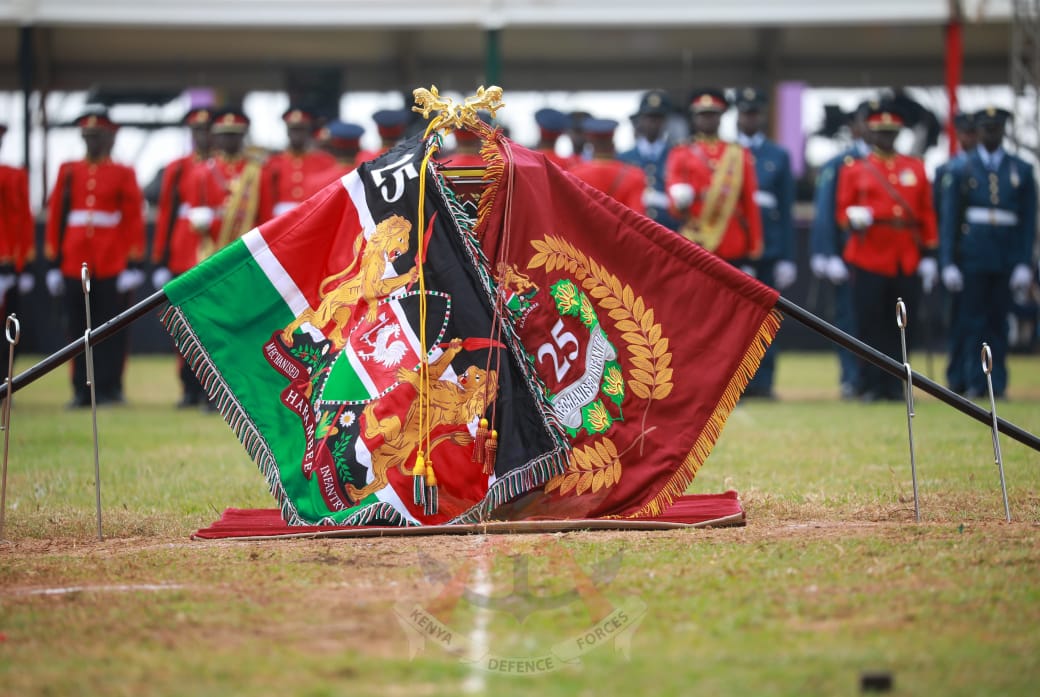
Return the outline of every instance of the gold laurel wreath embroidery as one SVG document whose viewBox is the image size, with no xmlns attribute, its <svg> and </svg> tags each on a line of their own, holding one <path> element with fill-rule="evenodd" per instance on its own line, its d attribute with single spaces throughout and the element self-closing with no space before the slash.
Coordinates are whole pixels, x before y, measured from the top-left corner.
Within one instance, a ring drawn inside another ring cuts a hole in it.
<svg viewBox="0 0 1040 697">
<path fill-rule="evenodd" d="M 545 485 L 545 491 L 549 492 L 558 488 L 561 495 L 565 495 L 573 489 L 578 496 L 588 491 L 597 492 L 602 488 L 614 486 L 620 479 L 622 468 L 615 444 L 607 437 L 598 442 L 573 451 L 571 465 L 565 473 L 553 478 Z"/>
<path fill-rule="evenodd" d="M 671 361 L 668 338 L 662 336 L 661 324 L 654 322 L 654 309 L 646 307 L 642 297 L 636 296 L 630 285 L 623 285 L 617 277 L 562 238 L 548 236 L 542 240 L 532 240 L 536 253 L 527 265 L 530 270 L 544 266 L 547 274 L 559 269 L 573 274 L 591 296 L 604 308 L 627 344 L 632 366 L 630 388 L 637 397 L 647 400 L 642 419 L 642 430 L 645 434 L 646 418 L 653 401 L 667 398 L 673 389 Z M 562 495 L 574 488 L 577 496 L 589 490 L 595 491 L 604 486 L 613 486 L 621 477 L 621 463 L 615 447 L 608 437 L 600 442 L 608 444 L 614 455 L 608 464 L 603 464 L 599 469 L 581 466 L 589 462 L 588 448 L 575 450 L 568 470 L 549 481 L 544 490 L 550 491 L 558 487 Z M 595 486 L 595 474 L 606 469 L 609 463 L 612 472 L 616 469 L 616 476 L 604 476 L 599 487 Z"/>
</svg>

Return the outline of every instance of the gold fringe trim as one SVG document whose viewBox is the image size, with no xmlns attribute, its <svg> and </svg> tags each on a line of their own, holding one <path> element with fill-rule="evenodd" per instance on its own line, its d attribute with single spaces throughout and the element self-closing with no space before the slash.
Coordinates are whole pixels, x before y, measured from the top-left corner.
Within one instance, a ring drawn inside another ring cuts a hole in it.
<svg viewBox="0 0 1040 697">
<path fill-rule="evenodd" d="M 486 163 L 485 174 L 485 185 L 478 202 L 477 213 L 477 219 L 473 229 L 475 234 L 479 235 L 483 229 L 483 225 L 492 210 L 502 179 L 505 168 L 505 163 L 500 150 L 498 140 L 502 133 L 496 128 L 491 134 L 484 134 L 480 154 Z"/>
<path fill-rule="evenodd" d="M 765 318 L 755 337 L 751 342 L 715 409 L 702 430 L 695 443 L 676 472 L 654 497 L 635 513 L 624 517 L 631 518 L 652 517 L 660 515 L 668 508 L 676 497 L 682 495 L 713 448 L 729 416 L 772 342 L 780 326 L 782 314 L 774 308 Z"/>
</svg>

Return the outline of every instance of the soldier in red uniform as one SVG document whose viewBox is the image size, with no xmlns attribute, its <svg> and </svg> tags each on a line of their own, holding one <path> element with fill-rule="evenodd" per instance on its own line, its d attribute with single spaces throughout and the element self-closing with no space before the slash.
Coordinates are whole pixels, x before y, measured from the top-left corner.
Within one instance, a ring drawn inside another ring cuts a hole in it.
<svg viewBox="0 0 1040 697">
<path fill-rule="evenodd" d="M 360 140 L 365 131 L 361 126 L 336 120 L 329 123 L 317 131 L 316 140 L 320 148 L 333 158 L 331 167 L 308 176 L 304 181 L 304 188 L 312 195 L 333 181 L 338 179 L 355 169 L 363 162 L 360 147 Z"/>
<path fill-rule="evenodd" d="M 704 89 L 693 92 L 690 108 L 695 134 L 692 142 L 672 148 L 667 159 L 665 180 L 668 194 L 672 201 L 671 214 L 680 220 L 679 233 L 753 275 L 751 261 L 760 257 L 763 250 L 762 216 L 755 200 L 757 182 L 753 160 L 749 152 L 739 144 L 722 141 L 718 136 L 721 117 L 729 105 L 724 92 L 716 89 Z"/>
<path fill-rule="evenodd" d="M 28 178 L 24 169 L 0 165 L 0 305 L 2 309 L 2 319 L 17 312 L 18 296 L 31 291 L 34 284 L 34 276 L 25 270 L 26 264 L 32 261 L 35 251 L 33 221 L 29 200 Z M 0 340 L 0 378 L 6 379 L 9 345 L 7 341 Z M 7 129 L 6 125 L 0 123 L 0 143 Z"/>
<path fill-rule="evenodd" d="M 380 148 L 375 150 L 365 150 L 358 153 L 355 160 L 358 165 L 376 158 L 384 154 L 397 144 L 404 136 L 412 112 L 403 109 L 395 110 L 382 110 L 375 112 L 372 116 L 381 140 Z"/>
<path fill-rule="evenodd" d="M 334 165 L 333 159 L 323 150 L 310 148 L 311 136 L 316 126 L 314 114 L 296 106 L 286 111 L 282 117 L 287 129 L 289 144 L 287 149 L 270 157 L 264 166 L 263 171 L 267 189 L 270 193 L 271 208 L 260 212 L 258 222 L 264 222 L 272 217 L 276 217 L 294 208 L 309 195 L 303 184 L 305 179 Z"/>
<path fill-rule="evenodd" d="M 169 163 L 164 172 L 157 210 L 152 258 L 155 269 L 152 276 L 153 283 L 157 289 L 165 284 L 173 275 L 182 273 L 193 267 L 198 262 L 199 232 L 191 223 L 190 210 L 204 206 L 205 187 L 198 187 L 199 179 L 192 174 L 196 167 L 204 166 L 210 155 L 210 128 L 212 120 L 212 111 L 207 107 L 191 109 L 181 122 L 191 130 L 192 152 Z"/>
<path fill-rule="evenodd" d="M 899 297 L 913 308 L 922 284 L 929 290 L 936 282 L 938 236 L 931 188 L 922 161 L 897 153 L 893 145 L 904 121 L 893 102 L 882 101 L 872 106 L 867 117 L 873 148 L 870 154 L 841 168 L 837 182 L 836 215 L 838 224 L 851 232 L 843 257 L 851 268 L 850 281 L 860 338 L 895 359 L 901 360 L 901 345 L 893 314 Z M 861 363 L 861 392 L 865 402 L 880 399 L 902 400 L 902 382 L 869 364 Z"/>
<path fill-rule="evenodd" d="M 51 266 L 46 279 L 50 294 L 62 297 L 69 339 L 81 338 L 86 322 L 81 276 L 82 263 L 87 263 L 91 279 L 90 298 L 92 325 L 97 326 L 129 307 L 129 293 L 145 280 L 141 267 L 145 246 L 143 218 L 143 197 L 133 169 L 110 160 L 107 150 L 117 128 L 104 111 L 84 115 L 76 121 L 86 146 L 86 159 L 62 164 L 48 206 L 45 251 Z M 95 387 L 98 404 L 123 403 L 123 373 L 127 351 L 127 332 L 120 332 L 94 348 Z M 84 357 L 80 355 L 73 363 L 73 407 L 90 406 Z"/>
<path fill-rule="evenodd" d="M 201 191 L 205 205 L 189 211 L 189 219 L 199 231 L 209 228 L 209 235 L 203 234 L 199 258 L 204 258 L 240 237 L 258 224 L 260 212 L 273 208 L 268 183 L 263 174 L 263 161 L 256 153 L 246 152 L 244 145 L 250 122 L 244 113 L 235 109 L 227 109 L 215 115 L 211 126 L 214 154 L 205 164 L 194 168 L 188 187 L 193 191 Z"/>
<path fill-rule="evenodd" d="M 193 267 L 199 261 L 200 231 L 192 223 L 192 212 L 198 217 L 202 209 L 208 211 L 203 214 L 211 223 L 213 214 L 206 201 L 206 186 L 200 186 L 201 178 L 192 175 L 195 168 L 204 167 L 210 152 L 210 128 L 212 120 L 212 110 L 206 107 L 192 109 L 184 116 L 183 123 L 190 129 L 193 149 L 191 153 L 173 161 L 165 168 L 158 204 L 152 253 L 154 268 L 152 280 L 154 287 L 160 288 L 174 276 L 183 273 Z M 179 376 L 183 392 L 179 407 L 195 406 L 205 402 L 203 387 L 189 366 L 179 357 Z M 209 235 L 208 224 L 200 233 Z"/>
<path fill-rule="evenodd" d="M 539 129 L 539 140 L 534 150 L 543 154 L 556 165 L 564 169 L 569 169 L 577 160 L 571 157 L 562 157 L 556 153 L 556 144 L 559 138 L 567 131 L 570 124 L 570 118 L 561 111 L 550 108 L 542 108 L 535 112 L 534 117 Z"/>
<path fill-rule="evenodd" d="M 579 162 L 571 167 L 570 172 L 593 187 L 631 208 L 640 214 L 644 214 L 643 194 L 646 187 L 646 178 L 642 169 L 616 159 L 616 152 L 613 140 L 615 130 L 618 124 L 615 120 L 590 118 L 584 121 L 584 131 L 591 146 L 592 156 L 590 160 Z"/>
</svg>

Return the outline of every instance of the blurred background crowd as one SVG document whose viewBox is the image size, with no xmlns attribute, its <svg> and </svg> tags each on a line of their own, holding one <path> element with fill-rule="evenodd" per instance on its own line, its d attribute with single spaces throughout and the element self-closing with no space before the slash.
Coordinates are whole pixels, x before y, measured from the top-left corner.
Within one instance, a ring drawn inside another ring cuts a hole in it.
<svg viewBox="0 0 1040 697">
<path fill-rule="evenodd" d="M 982 395 L 976 348 L 985 339 L 996 351 L 995 389 L 1007 396 L 1006 352 L 1034 351 L 1037 343 L 1036 212 L 1037 83 L 1040 78 L 1040 13 L 1037 2 L 877 2 L 868 7 L 815 2 L 787 3 L 735 2 L 728 10 L 695 3 L 649 2 L 638 8 L 577 0 L 553 5 L 515 1 L 467 4 L 387 3 L 382 12 L 357 3 L 302 3 L 291 18 L 258 3 L 224 3 L 170 20 L 175 4 L 162 2 L 130 19 L 106 1 L 76 17 L 46 14 L 51 3 L 38 2 L 35 22 L 0 25 L 11 70 L 0 87 L 2 186 L 0 284 L 7 314 L 17 310 L 27 328 L 23 351 L 50 352 L 81 332 L 85 319 L 78 273 L 83 260 L 92 267 L 96 326 L 252 227 L 289 210 L 328 183 L 425 127 L 411 107 L 410 89 L 436 83 L 460 100 L 482 83 L 504 86 L 506 107 L 492 124 L 600 190 L 703 246 L 835 324 L 898 358 L 898 334 L 892 319 L 897 296 L 911 306 L 913 347 L 927 351 L 930 376 L 969 396 Z M 157 322 L 142 322 L 98 354 L 100 401 L 119 403 L 126 352 L 171 350 Z M 840 396 L 868 401 L 901 398 L 900 385 L 841 353 Z M 820 338 L 786 325 L 746 395 L 772 399 L 776 354 L 791 348 L 828 349 Z M 441 161 L 449 166 L 480 166 L 479 143 L 458 132 L 447 137 Z M 183 370 L 181 405 L 207 406 L 200 386 Z M 81 361 L 74 370 L 72 406 L 86 405 Z M 477 29 L 451 14 L 451 8 L 480 19 Z"/>
</svg>

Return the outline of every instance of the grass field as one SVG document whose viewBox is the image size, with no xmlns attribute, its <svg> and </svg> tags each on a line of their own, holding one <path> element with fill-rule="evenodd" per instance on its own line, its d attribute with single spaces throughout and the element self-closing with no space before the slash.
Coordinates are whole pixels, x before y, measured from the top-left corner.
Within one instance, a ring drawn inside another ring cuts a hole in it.
<svg viewBox="0 0 1040 697">
<path fill-rule="evenodd" d="M 690 492 L 741 491 L 749 525 L 734 529 L 484 537 L 246 542 L 191 542 L 191 532 L 212 522 L 225 507 L 270 507 L 274 504 L 259 473 L 218 415 L 174 410 L 177 391 L 171 357 L 134 358 L 128 370 L 128 406 L 99 411 L 105 541 L 96 541 L 90 414 L 62 408 L 70 395 L 65 371 L 55 372 L 15 395 L 5 536 L 0 548 L 0 694 L 7 695 L 543 695 L 855 695 L 863 671 L 885 671 L 894 678 L 894 695 L 1035 695 L 1040 676 L 1040 454 L 1001 438 L 1014 523 L 1006 524 L 988 429 L 923 395 L 914 420 L 923 522 L 914 524 L 905 415 L 902 404 L 856 404 L 837 401 L 836 360 L 828 355 L 783 355 L 778 376 L 779 402 L 740 404 Z M 495 602 L 488 610 L 464 599 L 438 615 L 460 639 L 502 658 L 522 660 L 506 674 L 485 674 L 431 641 L 414 658 L 396 612 L 416 606 L 430 608 L 453 573 Z M 547 675 L 515 674 L 521 664 L 590 632 L 596 597 L 579 587 L 586 574 L 601 583 L 600 607 L 640 609 L 627 657 L 609 641 L 599 642 L 576 663 Z M 1009 401 L 999 404 L 1000 415 L 1035 433 L 1040 431 L 1040 356 L 1014 357 Z"/>
</svg>

